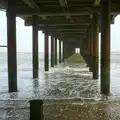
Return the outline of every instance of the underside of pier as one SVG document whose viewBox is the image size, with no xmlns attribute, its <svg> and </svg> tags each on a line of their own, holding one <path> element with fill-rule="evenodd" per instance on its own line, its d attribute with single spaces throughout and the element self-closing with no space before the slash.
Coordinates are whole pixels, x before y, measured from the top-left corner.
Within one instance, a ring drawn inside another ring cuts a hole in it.
<svg viewBox="0 0 120 120">
<path fill-rule="evenodd" d="M 110 94 L 110 24 L 114 24 L 114 19 L 120 12 L 120 0 L 17 0 L 13 1 L 9 0 L 0 0 L 0 9 L 6 11 L 7 18 L 8 38 L 8 64 L 9 92 L 13 92 L 17 91 L 17 74 L 16 70 L 17 66 L 16 61 L 16 25 L 15 18 L 16 16 L 20 17 L 25 20 L 25 26 L 33 26 L 33 78 L 38 78 L 38 31 L 41 30 L 45 35 L 45 71 L 49 71 L 49 40 L 48 36 L 51 36 L 51 67 L 57 64 L 57 40 L 59 40 L 59 63 L 63 62 L 67 58 L 71 56 L 74 52 L 76 48 L 80 48 L 81 54 L 84 58 L 89 68 L 90 72 L 93 72 L 93 79 L 98 79 L 98 70 L 99 68 L 98 63 L 99 55 L 98 57 L 99 50 L 98 52 L 99 40 L 99 32 L 101 32 L 101 93 L 106 94 Z M 63 50 L 61 48 L 61 42 L 63 45 Z"/>
</svg>

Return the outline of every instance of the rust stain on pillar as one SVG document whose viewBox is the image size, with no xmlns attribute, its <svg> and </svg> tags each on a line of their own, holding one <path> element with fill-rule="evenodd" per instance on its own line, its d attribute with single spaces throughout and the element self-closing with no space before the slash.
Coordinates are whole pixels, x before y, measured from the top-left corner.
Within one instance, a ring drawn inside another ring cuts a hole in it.
<svg viewBox="0 0 120 120">
<path fill-rule="evenodd" d="M 14 7 L 14 6 L 13 2 L 9 1 L 8 0 L 7 13 L 7 41 L 8 47 L 7 51 L 8 55 L 8 85 L 9 89 L 8 87 L 9 92 L 17 92 L 17 64 L 16 49 L 16 16 L 13 9 Z"/>
<path fill-rule="evenodd" d="M 93 79 L 98 79 L 98 72 L 99 68 L 98 65 L 99 67 L 98 61 L 99 63 L 98 59 L 99 61 L 98 57 L 99 59 L 98 55 L 99 57 L 98 53 L 99 55 L 98 49 L 99 51 L 99 44 L 98 46 L 99 42 L 99 22 L 98 15 L 95 13 L 93 16 Z"/>
<path fill-rule="evenodd" d="M 48 33 L 46 29 L 45 33 L 45 37 L 44 46 L 45 44 L 44 49 L 44 61 L 45 59 L 44 64 L 44 69 L 45 71 L 49 71 L 49 44 Z"/>
<path fill-rule="evenodd" d="M 55 36 L 55 65 L 57 65 L 57 38 Z"/>
<path fill-rule="evenodd" d="M 59 43 L 59 63 L 61 63 L 61 38 L 60 36 Z"/>
<path fill-rule="evenodd" d="M 55 37 L 51 36 L 51 67 L 54 67 L 54 46 L 55 48 L 54 43 L 54 38 Z"/>
<path fill-rule="evenodd" d="M 33 24 L 32 28 L 33 36 L 33 78 L 38 78 L 38 70 L 39 66 L 38 57 L 38 26 L 37 22 L 38 16 L 34 15 L 33 18 Z"/>
<path fill-rule="evenodd" d="M 101 93 L 107 95 L 111 94 L 110 93 L 110 9 L 111 1 L 109 0 L 102 0 L 101 3 Z"/>
</svg>

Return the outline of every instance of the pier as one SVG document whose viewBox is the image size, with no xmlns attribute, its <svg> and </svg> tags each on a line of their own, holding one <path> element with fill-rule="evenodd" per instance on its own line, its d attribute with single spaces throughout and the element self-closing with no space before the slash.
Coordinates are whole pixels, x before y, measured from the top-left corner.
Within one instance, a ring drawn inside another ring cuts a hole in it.
<svg viewBox="0 0 120 120">
<path fill-rule="evenodd" d="M 6 11 L 7 21 L 7 36 L 8 70 L 8 76 L 9 92 L 18 92 L 17 85 L 17 69 L 16 46 L 16 16 L 21 17 L 25 22 L 25 26 L 32 26 L 33 42 L 32 52 L 33 60 L 33 78 L 38 78 L 39 66 L 38 68 L 39 63 L 38 58 L 39 58 L 38 53 L 38 30 L 42 30 L 45 36 L 44 45 L 45 46 L 44 53 L 44 71 L 49 71 L 49 64 L 53 67 L 61 63 L 66 59 L 73 55 L 76 47 L 81 49 L 81 54 L 85 60 L 89 69 L 89 71 L 93 73 L 93 79 L 98 79 L 99 67 L 100 67 L 100 72 L 101 86 L 100 88 L 101 94 L 110 95 L 110 24 L 114 24 L 114 19 L 120 12 L 120 1 L 116 0 L 58 0 L 46 0 L 42 1 L 36 0 L 18 0 L 14 1 L 8 0 L 0 0 L 0 9 Z M 101 67 L 99 64 L 99 37 L 99 33 L 101 33 L 101 61 L 100 59 Z M 49 36 L 51 36 L 51 63 L 49 63 Z M 59 61 L 57 61 L 57 40 L 59 40 Z M 5 46 L 0 46 L 1 48 Z M 60 47 L 63 46 L 63 49 Z"/>
</svg>

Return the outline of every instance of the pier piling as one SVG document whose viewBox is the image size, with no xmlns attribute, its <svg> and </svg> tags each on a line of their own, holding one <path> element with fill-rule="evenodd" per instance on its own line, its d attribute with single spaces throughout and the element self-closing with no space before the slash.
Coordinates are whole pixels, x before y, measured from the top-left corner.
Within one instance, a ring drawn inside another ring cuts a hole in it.
<svg viewBox="0 0 120 120">
<path fill-rule="evenodd" d="M 55 65 L 57 65 L 57 37 L 55 37 Z"/>
<path fill-rule="evenodd" d="M 51 67 L 54 67 L 54 46 L 55 48 L 54 43 L 54 38 L 55 37 L 51 36 Z"/>
<path fill-rule="evenodd" d="M 48 33 L 49 32 L 45 31 L 45 37 L 44 46 L 45 44 L 44 49 L 44 69 L 45 71 L 49 71 L 49 44 Z"/>
<path fill-rule="evenodd" d="M 38 57 L 38 26 L 37 22 L 38 16 L 34 15 L 33 18 L 32 32 L 33 34 L 33 55 L 32 53 L 33 57 L 33 78 L 38 78 L 38 70 L 39 66 Z"/>
<path fill-rule="evenodd" d="M 91 26 L 90 24 L 89 31 L 89 37 L 90 47 L 89 45 L 90 49 L 90 53 L 89 66 L 89 72 L 92 72 L 92 46 L 91 33 Z"/>
<path fill-rule="evenodd" d="M 61 36 L 59 39 L 59 63 L 61 63 Z"/>
<path fill-rule="evenodd" d="M 111 94 L 110 93 L 110 12 L 111 0 L 101 0 L 101 93 L 107 95 Z"/>
<path fill-rule="evenodd" d="M 43 111 L 43 101 L 41 100 L 33 100 L 29 101 L 30 103 L 30 120 L 44 120 Z"/>
<path fill-rule="evenodd" d="M 99 51 L 99 44 L 98 46 L 99 42 L 99 22 L 98 15 L 95 13 L 93 16 L 93 79 L 98 79 L 98 73 L 99 67 L 97 66 L 99 66 L 98 62 L 100 61 L 98 61 L 99 59 L 98 55 L 99 57 L 98 53 L 99 55 L 98 49 Z"/>
<path fill-rule="evenodd" d="M 63 41 L 63 46 L 62 50 L 63 48 L 62 58 L 62 62 L 64 62 L 65 58 L 65 48 L 64 39 Z"/>
<path fill-rule="evenodd" d="M 91 41 L 90 39 L 91 43 L 91 52 L 90 50 L 91 56 L 91 65 L 90 72 L 93 72 L 93 24 L 92 22 L 90 29 L 90 37 Z"/>
<path fill-rule="evenodd" d="M 9 0 L 7 6 L 7 44 L 8 48 L 7 51 L 8 55 L 7 53 L 8 59 L 8 91 L 11 92 L 17 92 L 17 63 L 16 48 L 16 15 L 14 9 L 14 2 L 13 2 Z"/>
</svg>

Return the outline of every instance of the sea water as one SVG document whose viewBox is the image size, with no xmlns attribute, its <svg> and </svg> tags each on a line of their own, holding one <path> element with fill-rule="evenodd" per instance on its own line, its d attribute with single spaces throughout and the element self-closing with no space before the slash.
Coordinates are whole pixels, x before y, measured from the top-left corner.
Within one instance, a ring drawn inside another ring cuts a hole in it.
<svg viewBox="0 0 120 120">
<path fill-rule="evenodd" d="M 102 96 L 100 93 L 100 73 L 98 80 L 92 80 L 92 73 L 89 72 L 89 68 L 87 68 L 85 63 L 79 63 L 69 64 L 65 63 L 59 64 L 53 68 L 50 67 L 49 72 L 44 72 L 44 54 L 39 52 L 39 79 L 32 79 L 32 53 L 17 53 L 17 72 L 18 92 L 9 94 L 8 91 L 8 84 L 7 61 L 7 53 L 2 52 L 0 55 L 0 120 L 29 120 L 29 100 L 34 99 L 42 99 L 44 102 L 44 115 L 47 120 L 53 120 L 53 118 L 56 120 L 62 120 L 66 119 L 68 120 L 72 119 L 91 120 L 95 119 L 98 120 L 120 120 L 120 106 L 119 102 L 120 94 L 120 53 L 111 53 L 111 95 L 108 97 Z"/>
</svg>

